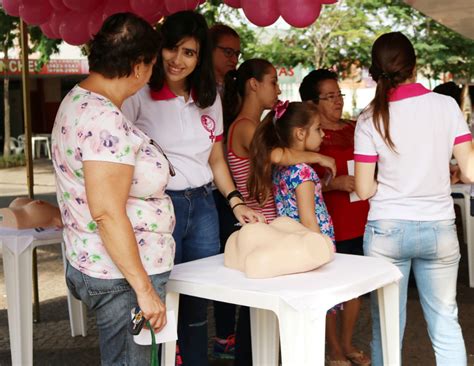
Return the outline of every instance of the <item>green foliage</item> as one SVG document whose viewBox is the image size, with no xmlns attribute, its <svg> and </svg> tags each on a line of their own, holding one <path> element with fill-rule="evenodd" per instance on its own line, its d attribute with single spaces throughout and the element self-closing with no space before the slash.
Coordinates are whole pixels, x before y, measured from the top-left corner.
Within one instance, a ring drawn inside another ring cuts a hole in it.
<svg viewBox="0 0 474 366">
<path fill-rule="evenodd" d="M 7 156 L 0 156 L 0 169 L 10 168 L 14 167 L 25 166 L 26 164 L 26 159 L 24 153 L 20 153 L 22 154 L 15 154 Z"/>
<path fill-rule="evenodd" d="M 30 26 L 29 31 L 31 46 L 30 52 L 39 52 L 39 57 L 37 65 L 37 70 L 41 69 L 41 67 L 49 61 L 51 55 L 59 52 L 59 46 L 63 41 L 60 39 L 50 39 L 45 36 L 42 32 L 40 28 L 36 26 Z"/>
</svg>

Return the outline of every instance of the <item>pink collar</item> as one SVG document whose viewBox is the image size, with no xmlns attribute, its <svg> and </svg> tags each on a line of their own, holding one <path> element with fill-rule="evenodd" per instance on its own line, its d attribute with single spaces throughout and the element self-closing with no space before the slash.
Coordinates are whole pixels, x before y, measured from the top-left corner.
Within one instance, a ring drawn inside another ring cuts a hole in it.
<svg viewBox="0 0 474 366">
<path fill-rule="evenodd" d="M 169 87 L 165 82 L 163 86 L 161 89 L 157 91 L 150 88 L 150 94 L 152 99 L 155 100 L 160 101 L 172 99 L 177 97 L 175 94 Z M 194 88 L 192 88 L 191 91 L 191 97 L 194 102 L 197 98 L 197 94 Z"/>
<path fill-rule="evenodd" d="M 414 97 L 420 96 L 431 92 L 430 90 L 425 88 L 422 84 L 418 83 L 412 83 L 408 84 L 403 84 L 389 91 L 389 101 L 392 102 L 398 101 L 409 98 Z"/>
</svg>

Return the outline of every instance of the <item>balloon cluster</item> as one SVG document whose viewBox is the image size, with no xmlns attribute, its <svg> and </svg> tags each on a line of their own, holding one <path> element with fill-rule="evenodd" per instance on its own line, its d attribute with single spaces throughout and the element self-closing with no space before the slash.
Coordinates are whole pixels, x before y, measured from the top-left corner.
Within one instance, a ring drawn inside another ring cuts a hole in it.
<svg viewBox="0 0 474 366">
<path fill-rule="evenodd" d="M 255 25 L 263 27 L 268 26 L 276 22 L 280 16 L 289 24 L 295 27 L 301 28 L 306 27 L 314 23 L 320 14 L 322 5 L 327 4 L 334 4 L 339 0 L 224 0 L 224 3 L 235 8 L 242 8 L 247 18 Z"/>
<path fill-rule="evenodd" d="M 44 34 L 51 39 L 62 39 L 71 45 L 80 45 L 86 43 L 100 28 L 103 22 L 108 16 L 120 12 L 132 12 L 142 17 L 153 25 L 164 16 L 183 10 L 193 10 L 207 0 L 3 0 L 3 7 L 6 13 L 12 16 L 19 16 L 29 25 L 39 25 Z M 223 0 L 225 4 L 235 8 L 242 8 L 247 18 L 256 25 L 263 27 L 273 24 L 280 16 L 289 24 L 295 27 L 305 27 L 311 25 L 319 16 L 322 4 L 333 4 L 338 0 Z"/>
<path fill-rule="evenodd" d="M 152 24 L 156 23 L 164 16 L 183 10 L 193 10 L 206 0 L 3 0 L 3 7 L 6 13 L 12 16 L 19 16 L 29 25 L 39 25 L 44 34 L 51 39 L 62 39 L 72 45 L 80 45 L 86 43 L 100 28 L 104 20 L 109 16 L 119 12 L 132 12 L 142 17 Z"/>
</svg>

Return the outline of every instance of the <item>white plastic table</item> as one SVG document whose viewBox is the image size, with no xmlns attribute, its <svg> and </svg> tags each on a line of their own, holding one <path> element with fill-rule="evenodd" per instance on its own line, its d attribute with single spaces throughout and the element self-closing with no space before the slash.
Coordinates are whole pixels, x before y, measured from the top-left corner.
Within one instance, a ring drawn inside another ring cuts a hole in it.
<svg viewBox="0 0 474 366">
<path fill-rule="evenodd" d="M 15 230 L 0 228 L 0 242 L 3 246 L 3 260 L 6 292 L 7 296 L 8 316 L 10 343 L 12 362 L 14 366 L 20 365 L 24 366 L 33 364 L 33 342 L 32 289 L 32 253 L 34 248 L 42 245 L 61 244 L 62 240 L 62 231 L 58 229 L 49 229 L 38 232 L 33 229 L 23 230 Z M 87 336 L 87 319 L 85 305 L 71 296 L 68 290 L 68 305 L 72 336 L 80 335 Z"/>
<path fill-rule="evenodd" d="M 461 194 L 461 198 L 453 197 L 454 203 L 460 206 L 463 225 L 463 231 L 465 240 L 467 245 L 469 276 L 469 286 L 474 289 L 474 219 L 473 212 L 471 208 L 471 198 L 473 190 L 471 184 L 456 184 L 451 186 L 452 194 Z"/>
<path fill-rule="evenodd" d="M 179 294 L 183 294 L 213 300 L 247 306 L 251 307 L 252 356 L 254 365 L 277 366 L 278 362 L 279 338 L 281 342 L 282 366 L 311 366 L 324 365 L 325 347 L 325 320 L 327 310 L 336 305 L 374 290 L 378 291 L 379 306 L 381 322 L 384 365 L 400 365 L 399 323 L 399 291 L 398 282 L 402 275 L 394 265 L 382 259 L 348 255 L 336 254 L 334 261 L 314 271 L 262 280 L 248 279 L 241 272 L 224 267 L 223 254 L 177 265 L 173 269 L 167 287 L 166 310 L 174 310 L 177 317 L 179 302 Z M 167 342 L 164 348 L 162 365 L 174 366 L 175 354 L 175 342 Z"/>
</svg>

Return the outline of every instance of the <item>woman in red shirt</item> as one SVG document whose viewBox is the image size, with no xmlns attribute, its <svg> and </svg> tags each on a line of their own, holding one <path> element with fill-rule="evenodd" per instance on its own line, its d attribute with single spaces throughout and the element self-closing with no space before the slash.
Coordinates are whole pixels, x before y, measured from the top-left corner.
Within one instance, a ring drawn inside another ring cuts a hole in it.
<svg viewBox="0 0 474 366">
<path fill-rule="evenodd" d="M 336 249 L 337 253 L 363 255 L 363 236 L 369 208 L 368 201 L 351 201 L 351 195 L 355 188 L 354 176 L 348 173 L 348 163 L 353 164 L 355 122 L 341 118 L 343 109 L 343 96 L 338 85 L 337 76 L 333 71 L 322 69 L 311 71 L 304 79 L 299 90 L 302 101 L 312 100 L 317 106 L 320 114 L 321 124 L 325 135 L 322 142 L 319 153 L 334 158 L 336 162 L 337 176 L 330 180 L 324 178 L 326 173 L 324 168 L 316 164 L 315 169 L 325 185 L 323 189 L 324 198 L 329 212 L 333 220 L 336 240 Z M 329 350 L 329 360 L 338 365 L 350 365 L 350 361 L 357 365 L 370 365 L 370 358 L 361 351 L 356 349 L 352 343 L 353 332 L 360 308 L 360 299 L 354 299 L 345 303 L 341 312 L 341 317 L 339 337 L 337 337 L 337 326 L 335 316 L 327 323 L 327 327 L 332 329 L 327 331 Z"/>
</svg>

